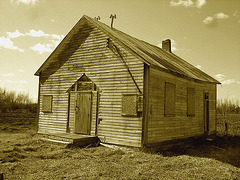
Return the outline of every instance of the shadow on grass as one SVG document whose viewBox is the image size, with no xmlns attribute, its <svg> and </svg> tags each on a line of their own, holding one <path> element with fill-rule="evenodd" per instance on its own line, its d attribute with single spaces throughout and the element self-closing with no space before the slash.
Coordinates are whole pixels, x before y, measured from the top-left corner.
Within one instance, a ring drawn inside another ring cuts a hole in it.
<svg viewBox="0 0 240 180">
<path fill-rule="evenodd" d="M 211 140 L 200 140 L 195 142 L 194 144 L 182 146 L 175 146 L 167 150 L 160 152 L 165 156 L 169 156 L 186 155 L 198 157 L 211 158 L 218 160 L 222 162 L 227 163 L 240 168 L 240 136 L 235 136 L 233 137 L 216 137 L 215 139 Z"/>
</svg>

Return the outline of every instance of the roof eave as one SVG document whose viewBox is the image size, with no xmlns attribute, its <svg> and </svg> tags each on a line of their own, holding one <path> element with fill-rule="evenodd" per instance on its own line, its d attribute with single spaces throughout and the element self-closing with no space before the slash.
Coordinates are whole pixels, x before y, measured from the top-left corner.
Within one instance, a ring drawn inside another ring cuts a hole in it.
<svg viewBox="0 0 240 180">
<path fill-rule="evenodd" d="M 156 65 L 149 65 L 152 67 L 160 70 L 171 74 L 182 78 L 190 80 L 201 83 L 205 83 L 216 84 L 221 84 L 220 82 L 214 79 L 212 79 L 216 81 L 206 81 L 190 77 L 176 72 L 172 71 L 168 69 L 162 68 Z"/>
</svg>

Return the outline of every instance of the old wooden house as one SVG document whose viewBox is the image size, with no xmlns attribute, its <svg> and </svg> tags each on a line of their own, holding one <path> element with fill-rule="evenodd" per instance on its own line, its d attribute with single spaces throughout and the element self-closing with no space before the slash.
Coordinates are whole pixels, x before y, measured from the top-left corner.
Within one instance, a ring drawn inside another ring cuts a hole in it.
<svg viewBox="0 0 240 180">
<path fill-rule="evenodd" d="M 84 15 L 72 29 L 37 71 L 35 75 L 39 76 L 39 112 L 38 133 L 45 134 L 63 133 L 68 134 L 83 134 L 87 137 L 97 137 L 105 143 L 138 147 L 149 147 L 169 141 L 214 134 L 216 130 L 216 87 L 219 82 L 171 52 L 171 40 L 164 40 L 161 48 L 135 38 L 92 18 Z"/>
</svg>

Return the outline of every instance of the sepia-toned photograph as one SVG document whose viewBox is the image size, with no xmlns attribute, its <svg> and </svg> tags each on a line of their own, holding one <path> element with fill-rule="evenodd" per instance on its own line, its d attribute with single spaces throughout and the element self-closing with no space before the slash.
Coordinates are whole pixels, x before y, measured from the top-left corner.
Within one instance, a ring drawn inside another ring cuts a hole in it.
<svg viewBox="0 0 240 180">
<path fill-rule="evenodd" d="M 13 180 L 24 179 L 28 180 L 91 179 L 124 179 L 129 180 L 162 179 L 166 180 L 177 179 L 240 179 L 240 1 L 236 0 L 34 0 L 0 0 L 0 151 L 0 180 Z"/>
</svg>

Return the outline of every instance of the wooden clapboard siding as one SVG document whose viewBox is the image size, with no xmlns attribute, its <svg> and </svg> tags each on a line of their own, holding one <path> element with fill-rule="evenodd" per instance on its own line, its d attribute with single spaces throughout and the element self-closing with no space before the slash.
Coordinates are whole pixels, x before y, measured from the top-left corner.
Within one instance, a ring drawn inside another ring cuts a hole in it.
<svg viewBox="0 0 240 180">
<path fill-rule="evenodd" d="M 69 115 L 69 133 L 74 133 L 75 116 L 76 98 L 76 94 L 75 92 L 71 92 L 70 95 L 69 103 L 70 107 L 69 112 L 70 110 Z"/>
<path fill-rule="evenodd" d="M 54 131 L 59 131 L 66 132 L 68 112 L 68 93 L 66 92 L 72 84 L 76 82 L 82 75 L 84 73 L 96 84 L 99 89 L 99 97 L 98 116 L 101 120 L 97 128 L 98 136 L 105 141 L 103 142 L 134 146 L 141 146 L 141 139 L 142 117 L 123 117 L 121 114 L 121 102 L 123 93 L 139 93 L 128 72 L 121 59 L 112 52 L 107 46 L 107 39 L 110 38 L 96 28 L 95 28 L 82 44 L 56 72 L 50 75 L 40 87 L 40 100 L 39 131 L 49 132 Z M 144 67 L 143 63 L 134 56 L 123 49 L 120 45 L 113 41 L 119 49 L 135 80 L 141 91 L 143 90 L 143 75 Z M 41 113 L 41 95 L 53 95 L 52 113 Z M 74 93 L 70 93 L 70 103 L 69 126 L 70 132 L 74 132 L 75 101 L 75 97 Z M 95 134 L 97 115 L 97 95 L 94 91 L 93 96 L 94 101 L 92 113 L 91 135 Z"/>
<path fill-rule="evenodd" d="M 92 113 L 91 122 L 91 132 L 90 134 L 92 135 L 96 135 L 96 131 L 97 115 L 97 107 L 98 109 L 97 104 L 98 92 L 94 91 L 92 93 L 92 102 L 91 109 Z"/>
<path fill-rule="evenodd" d="M 216 88 L 216 84 L 203 83 L 199 83 L 178 77 L 154 68 L 150 68 L 149 89 L 149 107 L 147 125 L 148 129 L 147 136 L 147 144 L 162 142 L 162 141 L 178 139 L 179 138 L 186 138 L 194 136 L 199 136 L 204 134 L 204 119 L 203 112 L 204 108 L 203 99 L 203 92 L 205 91 L 209 92 L 209 119 L 209 124 L 210 134 L 215 133 L 215 118 Z M 170 117 L 164 116 L 164 102 L 165 98 L 164 94 L 165 90 L 165 82 L 169 82 L 176 85 L 175 104 L 175 115 Z M 195 116 L 187 116 L 187 87 L 195 88 Z"/>
</svg>

